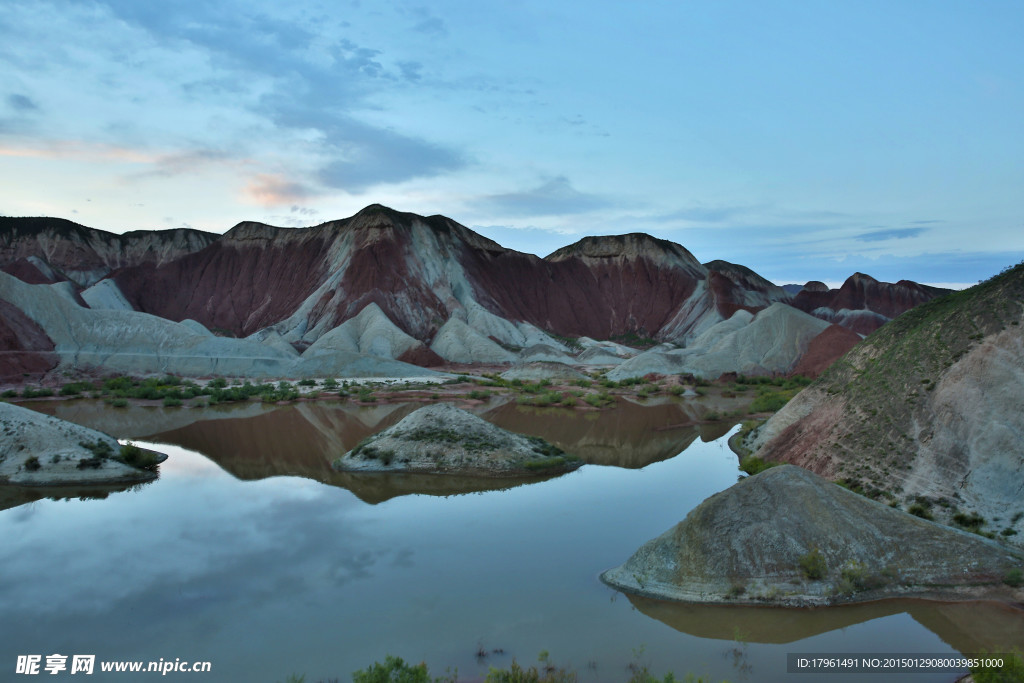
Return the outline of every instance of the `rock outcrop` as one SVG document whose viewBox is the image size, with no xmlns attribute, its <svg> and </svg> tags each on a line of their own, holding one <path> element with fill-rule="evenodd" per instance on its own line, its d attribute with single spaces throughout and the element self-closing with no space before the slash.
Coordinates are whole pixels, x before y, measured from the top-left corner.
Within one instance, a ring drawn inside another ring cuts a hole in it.
<svg viewBox="0 0 1024 683">
<path fill-rule="evenodd" d="M 418 409 L 393 426 L 369 438 L 334 462 L 335 469 L 346 471 L 410 472 L 490 476 L 520 476 L 526 474 L 544 475 L 572 470 L 580 466 L 582 462 L 539 438 L 522 436 L 502 429 L 472 414 L 447 404 L 435 404 Z"/>
<path fill-rule="evenodd" d="M 51 486 L 93 484 L 119 484 L 149 481 L 157 477 L 156 471 L 144 469 L 128 464 L 118 442 L 106 434 L 11 404 L 0 402 L 0 481 L 11 484 L 31 486 Z M 145 457 L 133 451 L 129 458 L 156 463 L 167 458 L 160 453 Z"/>
<path fill-rule="evenodd" d="M 999 534 L 1015 542 L 1024 531 L 1024 411 L 1024 266 L 1019 265 L 982 284 L 924 304 L 894 320 L 863 341 L 751 435 L 746 445 L 764 459 L 797 464 L 871 494 L 908 506 L 917 505 L 921 514 Z"/>
<path fill-rule="evenodd" d="M 829 327 L 828 323 L 800 311 L 786 304 L 777 302 L 753 315 L 742 309 L 737 310 L 732 317 L 707 329 L 686 348 L 656 347 L 623 362 L 607 374 L 610 379 L 617 380 L 649 374 L 689 374 L 704 378 L 716 378 L 727 372 L 736 372 L 754 376 L 791 372 L 807 350 L 812 340 Z"/>
<path fill-rule="evenodd" d="M 972 534 L 943 527 L 860 496 L 796 466 L 781 466 L 747 478 L 702 502 L 671 530 L 643 545 L 626 563 L 601 575 L 604 581 L 621 590 L 664 599 L 695 602 L 762 601 L 792 605 L 824 604 L 896 596 L 931 595 L 981 583 L 1000 587 L 1005 573 L 1024 564 L 1024 557 L 995 542 Z"/>
</svg>

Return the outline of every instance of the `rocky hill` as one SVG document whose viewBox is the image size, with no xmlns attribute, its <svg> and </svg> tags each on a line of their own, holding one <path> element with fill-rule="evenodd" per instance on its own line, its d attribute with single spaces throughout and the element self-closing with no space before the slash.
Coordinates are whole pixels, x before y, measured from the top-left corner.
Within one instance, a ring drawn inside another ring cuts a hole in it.
<svg viewBox="0 0 1024 683">
<path fill-rule="evenodd" d="M 435 404 L 418 409 L 393 426 L 365 440 L 334 462 L 334 468 L 345 471 L 414 472 L 437 474 L 474 474 L 484 476 L 548 475 L 578 468 L 583 462 L 538 437 L 529 437 L 507 431 L 450 404 Z"/>
<path fill-rule="evenodd" d="M 133 231 L 117 234 L 86 227 L 64 219 L 40 217 L 26 218 L 0 217 L 0 269 L 32 284 L 51 283 L 69 280 L 81 287 L 88 287 L 121 268 L 142 265 L 159 265 L 199 250 L 214 242 L 220 235 L 189 229 L 175 229 L 159 231 Z"/>
<path fill-rule="evenodd" d="M 221 236 L 193 231 L 138 232 L 115 235 L 54 219 L 0 219 L 0 268 L 10 277 L 44 288 L 24 292 L 24 298 L 52 298 L 53 283 L 61 284 L 60 295 L 86 313 L 74 315 L 76 323 L 103 327 L 112 312 L 144 314 L 155 320 L 187 325 L 192 332 L 272 346 L 271 357 L 311 353 L 308 371 L 335 352 L 429 366 L 444 363 L 510 363 L 549 360 L 573 364 L 596 364 L 581 354 L 578 339 L 617 341 L 643 347 L 657 341 L 699 352 L 703 374 L 745 370 L 703 344 L 710 330 L 718 342 L 725 325 L 732 333 L 748 322 L 754 327 L 733 340 L 748 354 L 744 361 L 750 372 L 784 373 L 792 371 L 824 321 L 867 330 L 937 292 L 909 283 L 886 284 L 858 275 L 834 293 L 807 286 L 794 296 L 743 266 L 716 260 L 702 264 L 680 245 L 641 234 L 588 237 L 542 258 L 508 249 L 443 216 L 422 217 L 373 204 L 352 217 L 298 230 L 244 221 Z M 90 342 L 58 342 L 49 328 L 59 322 L 33 317 L 26 308 L 6 298 L 57 344 L 63 363 L 106 362 L 120 355 L 117 348 Z M 821 368 L 848 348 L 848 340 L 814 346 Z M 605 365 L 618 365 L 628 354 L 583 348 Z M 784 335 L 750 351 L 749 338 L 761 334 Z M 189 372 L 170 362 L 164 371 Z M 235 349 L 229 356 L 251 356 L 251 352 Z"/>
<path fill-rule="evenodd" d="M 1024 271 L 1024 263 L 974 287 L 927 302 L 885 325 L 835 364 L 752 435 L 745 444 L 765 460 L 794 463 L 871 495 L 950 523 L 1002 535 L 1016 542 L 1024 528 Z"/>
<path fill-rule="evenodd" d="M 847 491 L 806 470 L 784 465 L 748 478 L 700 503 L 680 524 L 642 546 L 626 563 L 601 575 L 606 582 L 623 590 L 657 598 L 695 602 L 762 602 L 791 605 L 809 605 L 913 595 L 948 597 L 983 586 L 1001 594 L 1010 591 L 1002 582 L 1007 573 L 1020 567 L 1024 558 L 996 542 L 927 521 Z"/>
<path fill-rule="evenodd" d="M 28 486 L 56 486 L 109 483 L 122 484 L 149 481 L 158 477 L 153 467 L 167 457 L 134 447 L 123 448 L 115 439 L 103 433 L 8 403 L 0 402 L 0 482 Z"/>
</svg>

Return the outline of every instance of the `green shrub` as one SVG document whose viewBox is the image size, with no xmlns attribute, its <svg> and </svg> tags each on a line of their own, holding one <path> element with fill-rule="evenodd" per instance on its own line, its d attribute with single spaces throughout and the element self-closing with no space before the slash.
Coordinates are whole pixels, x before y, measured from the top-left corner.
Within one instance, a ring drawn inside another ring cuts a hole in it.
<svg viewBox="0 0 1024 683">
<path fill-rule="evenodd" d="M 0 397 L 5 398 L 13 398 L 17 396 L 18 392 L 13 389 L 9 389 L 2 392 Z"/>
<path fill-rule="evenodd" d="M 825 559 L 819 548 L 816 547 L 806 554 L 801 556 L 798 561 L 801 571 L 807 579 L 814 580 L 821 580 L 827 575 L 827 567 Z"/>
<path fill-rule="evenodd" d="M 297 384 L 304 387 L 311 387 L 316 385 L 315 380 L 306 378 L 298 381 Z"/>
<path fill-rule="evenodd" d="M 759 457 L 752 455 L 748 455 L 740 460 L 739 468 L 750 475 L 754 475 L 771 468 L 783 464 L 778 462 L 766 461 Z"/>
<path fill-rule="evenodd" d="M 352 674 L 353 683 L 432 683 L 426 664 L 411 665 L 406 664 L 402 658 L 387 655 L 384 663 L 376 662 L 370 667 L 364 670 L 358 670 Z"/>
<path fill-rule="evenodd" d="M 74 382 L 63 385 L 59 391 L 59 395 L 64 396 L 69 396 L 78 395 L 84 392 L 93 390 L 94 388 L 92 384 L 88 382 Z"/>
<path fill-rule="evenodd" d="M 148 469 L 152 468 L 158 464 L 158 455 L 150 451 L 144 450 L 133 444 L 129 443 L 121 446 L 116 459 L 130 466 L 142 469 Z"/>
<path fill-rule="evenodd" d="M 985 518 L 976 513 L 965 514 L 961 512 L 957 512 L 953 515 L 952 519 L 955 524 L 963 528 L 974 532 L 978 532 L 984 526 L 986 522 Z"/>
<path fill-rule="evenodd" d="M 80 469 L 97 469 L 101 467 L 104 459 L 93 455 L 92 457 L 79 460 L 77 467 Z"/>
<path fill-rule="evenodd" d="M 179 407 L 183 405 L 183 403 L 181 399 L 170 396 L 165 396 L 163 400 L 163 407 Z"/>
<path fill-rule="evenodd" d="M 908 508 L 907 512 L 911 514 L 927 520 L 932 520 L 933 516 L 930 510 L 930 505 L 919 501 L 914 503 Z"/>
<path fill-rule="evenodd" d="M 92 452 L 94 456 L 101 458 L 106 458 L 113 455 L 113 451 L 111 445 L 107 442 L 102 440 L 98 440 L 95 442 L 89 442 L 83 441 L 79 442 L 79 446 Z"/>
<path fill-rule="evenodd" d="M 31 456 L 24 461 L 24 466 L 26 470 L 31 471 L 36 471 L 40 469 L 41 465 L 39 460 L 37 456 Z"/>
<path fill-rule="evenodd" d="M 1024 584 L 1024 572 L 1019 568 L 1015 568 L 1008 571 L 1004 576 L 1003 583 L 1012 587 L 1018 587 Z"/>
<path fill-rule="evenodd" d="M 128 403 L 127 399 L 123 398 L 113 398 L 110 403 L 112 407 L 118 408 L 122 408 L 127 407 Z"/>
<path fill-rule="evenodd" d="M 970 672 L 975 683 L 1024 683 L 1024 659 L 1019 649 L 1014 648 L 1011 652 L 997 657 L 1003 659 L 1003 664 L 1000 668 L 971 667 Z M 986 653 L 982 652 L 977 656 L 982 659 L 986 659 Z"/>
</svg>

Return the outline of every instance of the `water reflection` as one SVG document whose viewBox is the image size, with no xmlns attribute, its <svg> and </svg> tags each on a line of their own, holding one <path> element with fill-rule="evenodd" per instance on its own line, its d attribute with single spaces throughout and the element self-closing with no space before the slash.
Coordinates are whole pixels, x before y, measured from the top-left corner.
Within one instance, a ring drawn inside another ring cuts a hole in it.
<svg viewBox="0 0 1024 683">
<path fill-rule="evenodd" d="M 746 642 L 780 644 L 796 642 L 825 633 L 897 614 L 906 613 L 957 651 L 970 653 L 1007 651 L 1024 643 L 1024 611 L 1007 605 L 989 602 L 944 603 L 921 600 L 888 600 L 823 608 L 791 608 L 748 606 L 681 604 L 628 595 L 629 602 L 640 612 L 681 632 L 702 638 L 730 641 L 736 640 L 738 635 Z"/>
<path fill-rule="evenodd" d="M 64 486 L 57 487 L 0 485 L 0 510 L 5 510 L 37 501 L 46 499 L 55 501 L 88 500 L 102 500 L 114 493 L 139 490 L 152 483 L 152 480 L 133 484 L 120 485 Z"/>
<path fill-rule="evenodd" d="M 248 404 L 201 409 L 149 407 L 110 408 L 97 401 L 69 401 L 37 407 L 67 420 L 126 438 L 136 438 L 172 444 L 203 453 L 239 479 L 256 480 L 274 476 L 299 476 L 348 489 L 367 502 L 376 503 L 407 494 L 447 495 L 505 489 L 547 479 L 543 477 L 489 479 L 450 476 L 340 473 L 333 470 L 329 463 L 365 438 L 391 426 L 424 404 L 412 402 L 361 406 L 346 402 L 305 402 L 283 406 Z M 663 397 L 645 402 L 619 400 L 613 409 L 598 411 L 530 407 L 517 404 L 509 395 L 483 402 L 465 402 L 458 405 L 507 430 L 544 438 L 587 463 L 636 469 L 674 457 L 699 439 L 705 443 L 723 436 L 733 424 L 728 422 L 700 423 L 706 407 L 700 403 Z"/>
</svg>

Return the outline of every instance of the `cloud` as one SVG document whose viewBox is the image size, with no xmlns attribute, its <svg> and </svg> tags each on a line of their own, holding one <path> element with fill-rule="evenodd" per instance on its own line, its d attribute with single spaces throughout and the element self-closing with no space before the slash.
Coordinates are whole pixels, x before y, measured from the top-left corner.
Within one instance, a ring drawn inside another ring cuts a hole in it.
<svg viewBox="0 0 1024 683">
<path fill-rule="evenodd" d="M 756 210 L 766 208 L 762 206 L 747 205 L 725 206 L 711 206 L 700 204 L 690 206 L 657 216 L 657 220 L 667 222 L 681 220 L 690 222 L 711 223 L 721 223 L 750 213 Z"/>
<path fill-rule="evenodd" d="M 610 203 L 607 199 L 597 195 L 580 192 L 574 188 L 566 176 L 558 176 L 547 180 L 535 188 L 520 192 L 487 195 L 471 202 L 479 208 L 497 212 L 512 216 L 527 216 L 583 213 L 607 207 Z"/>
<path fill-rule="evenodd" d="M 12 93 L 6 98 L 8 106 L 18 112 L 26 112 L 38 110 L 39 106 L 31 99 L 25 95 L 17 93 Z"/>
<path fill-rule="evenodd" d="M 458 152 L 422 139 L 404 135 L 388 129 L 375 128 L 351 119 L 339 119 L 332 122 L 322 122 L 327 145 L 335 159 L 323 165 L 317 174 L 317 180 L 325 186 L 353 193 L 359 193 L 376 184 L 401 182 L 410 179 L 457 169 L 465 165 L 465 161 Z"/>
<path fill-rule="evenodd" d="M 918 227 L 914 228 L 904 228 L 875 230 L 859 234 L 854 237 L 858 240 L 865 242 L 873 242 L 886 241 L 896 239 L 906 239 L 915 237 L 927 231 L 927 228 Z"/>
<path fill-rule="evenodd" d="M 223 150 L 211 149 L 197 149 L 170 153 L 156 156 L 153 160 L 151 169 L 135 174 L 130 178 L 157 177 L 171 177 L 188 173 L 193 173 L 199 168 L 214 163 L 233 162 L 232 156 Z"/>
<path fill-rule="evenodd" d="M 379 104 L 370 100 L 377 94 L 423 82 L 423 64 L 395 47 L 395 56 L 357 38 L 358 33 L 334 15 L 317 15 L 302 6 L 185 0 L 161 6 L 124 0 L 70 3 L 66 12 L 58 5 L 40 3 L 44 11 L 30 12 L 27 5 L 15 25 L 24 39 L 7 50 L 17 57 L 22 79 L 43 77 L 42 84 L 79 83 L 82 91 L 65 93 L 65 99 L 81 100 L 88 117 L 60 120 L 66 131 L 50 125 L 46 133 L 119 148 L 160 149 L 164 155 L 146 176 L 178 176 L 203 162 L 265 163 L 309 192 L 330 189 L 359 194 L 371 186 L 450 172 L 466 165 L 460 150 L 372 121 Z M 443 34 L 448 29 L 427 8 L 402 10 L 421 32 Z M 93 45 L 88 51 L 49 48 L 30 38 L 45 32 L 55 44 L 64 44 L 72 34 Z M 5 97 L 12 114 L 29 112 L 38 105 L 24 94 L 12 93 Z M 267 183 L 255 182 L 246 193 L 267 202 L 295 194 L 266 191 Z M 19 130 L 19 121 L 0 118 L 0 132 Z M 106 43 L 90 40 L 105 31 L 111 35 Z M 282 160 L 292 166 L 281 171 Z"/>
<path fill-rule="evenodd" d="M 243 187 L 243 193 L 252 203 L 269 207 L 287 205 L 294 205 L 314 195 L 313 191 L 302 183 L 290 180 L 280 175 L 272 174 L 257 174 Z"/>
</svg>

